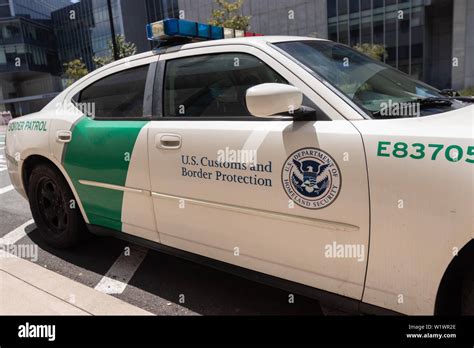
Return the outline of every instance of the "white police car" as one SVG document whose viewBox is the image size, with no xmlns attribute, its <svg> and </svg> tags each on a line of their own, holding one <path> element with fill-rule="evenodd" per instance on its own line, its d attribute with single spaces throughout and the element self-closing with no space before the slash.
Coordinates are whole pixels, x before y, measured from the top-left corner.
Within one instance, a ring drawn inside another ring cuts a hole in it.
<svg viewBox="0 0 474 348">
<path fill-rule="evenodd" d="M 45 240 L 56 248 L 75 245 L 87 230 L 112 235 L 201 260 L 215 259 L 212 263 L 259 278 L 262 273 L 274 284 L 313 296 L 341 300 L 363 311 L 381 309 L 408 314 L 474 313 L 474 221 L 474 108 L 469 99 L 458 100 L 340 44 L 324 40 L 298 37 L 266 37 L 184 21 L 167 20 L 148 26 L 149 38 L 168 41 L 156 50 L 113 63 L 91 73 L 60 94 L 40 112 L 10 121 L 5 142 L 9 173 L 14 187 L 29 201 L 36 224 Z M 239 38 L 216 40 L 223 37 L 244 36 Z"/>
</svg>

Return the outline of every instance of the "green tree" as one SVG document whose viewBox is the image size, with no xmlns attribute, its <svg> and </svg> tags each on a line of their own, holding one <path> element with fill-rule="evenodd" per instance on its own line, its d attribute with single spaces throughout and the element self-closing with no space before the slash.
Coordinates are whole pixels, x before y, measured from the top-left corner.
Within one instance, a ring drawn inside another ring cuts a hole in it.
<svg viewBox="0 0 474 348">
<path fill-rule="evenodd" d="M 211 18 L 208 22 L 209 24 L 217 26 L 222 26 L 228 28 L 232 28 L 238 30 L 248 30 L 249 28 L 251 16 L 243 16 L 240 11 L 243 4 L 243 0 L 239 0 L 232 2 L 224 0 L 216 0 L 216 2 L 219 6 L 219 8 L 212 11 Z"/>
<path fill-rule="evenodd" d="M 66 83 L 68 87 L 70 85 L 84 76 L 88 74 L 88 71 L 85 65 L 80 58 L 79 59 L 75 59 L 63 64 L 65 70 L 64 74 L 67 79 Z"/>
<path fill-rule="evenodd" d="M 136 45 L 133 43 L 125 41 L 124 35 L 116 35 L 116 42 L 118 54 L 118 58 L 120 59 L 131 56 L 136 54 Z M 112 40 L 109 40 L 108 45 L 109 50 L 110 54 L 106 56 L 95 56 L 92 58 L 97 69 L 108 64 L 114 61 L 113 52 L 113 45 Z"/>
<path fill-rule="evenodd" d="M 474 86 L 470 86 L 472 87 L 469 87 L 460 91 L 459 92 L 461 96 L 474 96 Z"/>
<path fill-rule="evenodd" d="M 358 44 L 353 48 L 360 52 L 376 60 L 383 60 L 383 59 L 388 57 L 388 55 L 385 48 L 381 45 L 364 43 L 365 44 Z"/>
</svg>

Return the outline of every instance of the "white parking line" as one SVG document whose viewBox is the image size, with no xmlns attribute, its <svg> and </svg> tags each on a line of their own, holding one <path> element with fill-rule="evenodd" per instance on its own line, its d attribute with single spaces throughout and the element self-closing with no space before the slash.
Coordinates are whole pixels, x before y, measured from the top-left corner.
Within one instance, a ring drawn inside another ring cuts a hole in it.
<svg viewBox="0 0 474 348">
<path fill-rule="evenodd" d="M 8 168 L 0 168 L 0 172 L 6 171 Z"/>
<path fill-rule="evenodd" d="M 13 185 L 11 185 L 1 188 L 0 189 L 0 194 L 3 194 L 10 191 L 14 189 Z"/>
<path fill-rule="evenodd" d="M 26 236 L 29 232 L 25 231 L 25 228 L 30 225 L 35 221 L 31 219 L 20 226 L 14 230 L 10 232 L 1 238 L 0 239 L 0 245 L 9 245 L 14 244 L 19 240 Z"/>
<path fill-rule="evenodd" d="M 134 246 L 130 248 L 130 254 L 123 252 L 105 275 L 95 287 L 95 289 L 107 294 L 121 294 L 125 289 L 128 283 L 146 256 L 148 250 Z"/>
</svg>

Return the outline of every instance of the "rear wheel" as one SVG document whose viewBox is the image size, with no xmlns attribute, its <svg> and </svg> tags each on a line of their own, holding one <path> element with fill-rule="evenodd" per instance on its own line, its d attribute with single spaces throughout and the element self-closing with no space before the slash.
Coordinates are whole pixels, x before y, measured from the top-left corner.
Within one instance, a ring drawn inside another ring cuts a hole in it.
<svg viewBox="0 0 474 348">
<path fill-rule="evenodd" d="M 39 165 L 33 169 L 29 179 L 28 194 L 32 214 L 41 236 L 47 244 L 57 248 L 65 248 L 77 245 L 87 233 L 85 224 L 72 192 L 63 176 L 55 169 L 47 165 Z"/>
</svg>

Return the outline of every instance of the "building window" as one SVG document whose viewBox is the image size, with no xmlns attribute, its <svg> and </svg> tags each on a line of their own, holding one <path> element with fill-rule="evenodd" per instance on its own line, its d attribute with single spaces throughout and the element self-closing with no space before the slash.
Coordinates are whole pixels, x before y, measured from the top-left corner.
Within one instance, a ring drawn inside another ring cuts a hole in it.
<svg viewBox="0 0 474 348">
<path fill-rule="evenodd" d="M 328 1 L 328 5 L 327 3 L 328 9 L 328 16 L 329 18 L 338 16 L 337 15 L 337 1 Z"/>
<path fill-rule="evenodd" d="M 370 10 L 372 6 L 371 0 L 361 0 L 361 11 Z"/>
<path fill-rule="evenodd" d="M 338 14 L 339 16 L 346 15 L 348 12 L 348 0 L 338 0 Z"/>
<path fill-rule="evenodd" d="M 373 5 L 374 9 L 383 7 L 384 5 L 384 0 L 373 0 Z"/>
<path fill-rule="evenodd" d="M 349 0 L 349 12 L 351 13 L 355 13 L 359 12 L 359 0 Z"/>
<path fill-rule="evenodd" d="M 8 0 L 6 5 L 2 4 L 0 6 L 0 18 L 9 17 L 11 17 L 10 6 L 9 8 Z"/>
</svg>

